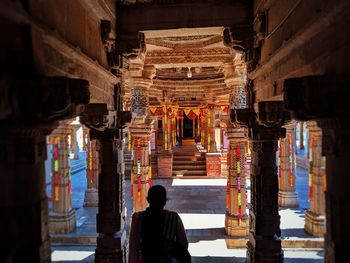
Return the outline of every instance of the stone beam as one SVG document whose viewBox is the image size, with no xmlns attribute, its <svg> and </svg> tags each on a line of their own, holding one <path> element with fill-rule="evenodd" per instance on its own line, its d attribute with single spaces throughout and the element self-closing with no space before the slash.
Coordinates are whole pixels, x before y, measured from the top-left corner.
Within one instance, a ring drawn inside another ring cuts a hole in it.
<svg viewBox="0 0 350 263">
<path fill-rule="evenodd" d="M 239 40 L 244 40 L 249 30 L 250 12 L 250 3 L 246 1 L 235 1 L 225 0 L 218 3 L 215 1 L 208 1 L 204 2 L 200 1 L 163 1 L 155 3 L 140 3 L 128 5 L 124 5 L 121 3 L 117 3 L 118 16 L 117 17 L 117 34 L 119 37 L 116 45 L 119 49 L 119 53 L 124 53 L 138 47 L 139 42 L 138 35 L 138 31 L 184 28 L 207 27 L 219 26 L 230 27 L 235 33 L 235 38 Z M 181 19 L 174 20 L 173 17 L 181 17 Z"/>
</svg>

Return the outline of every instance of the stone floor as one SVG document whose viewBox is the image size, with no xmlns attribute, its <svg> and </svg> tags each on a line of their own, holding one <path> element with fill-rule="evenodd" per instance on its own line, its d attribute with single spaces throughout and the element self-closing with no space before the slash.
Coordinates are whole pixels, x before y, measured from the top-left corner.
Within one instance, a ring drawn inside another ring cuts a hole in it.
<svg viewBox="0 0 350 263">
<path fill-rule="evenodd" d="M 245 262 L 245 239 L 235 239 L 233 243 L 238 245 L 231 249 L 232 239 L 225 236 L 224 226 L 226 180 L 222 178 L 204 178 L 159 179 L 154 179 L 152 184 L 161 184 L 167 188 L 169 200 L 165 208 L 178 211 L 184 223 L 190 243 L 189 248 L 194 263 L 223 262 Z M 86 182 L 84 171 L 72 175 L 73 197 L 73 206 L 76 210 L 77 222 L 77 229 L 73 233 L 52 236 L 52 262 L 93 262 L 96 235 L 95 216 L 98 208 L 86 208 L 82 207 Z M 296 185 L 300 207 L 296 209 L 280 209 L 282 236 L 282 244 L 284 248 L 285 262 L 323 262 L 323 238 L 315 238 L 305 233 L 303 229 L 304 223 L 304 210 L 308 208 L 308 187 L 307 170 L 297 169 Z M 132 207 L 130 195 L 130 181 L 126 181 L 126 188 L 125 195 L 127 211 L 127 229 Z"/>
</svg>

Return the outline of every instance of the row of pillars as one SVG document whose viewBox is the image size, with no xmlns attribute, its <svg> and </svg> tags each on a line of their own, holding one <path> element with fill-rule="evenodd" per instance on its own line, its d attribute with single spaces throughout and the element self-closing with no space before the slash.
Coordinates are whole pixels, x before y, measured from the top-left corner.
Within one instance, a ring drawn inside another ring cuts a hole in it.
<svg viewBox="0 0 350 263">
<path fill-rule="evenodd" d="M 245 165 L 245 161 L 247 149 L 247 130 L 239 127 L 235 127 L 231 123 L 226 130 L 226 134 L 229 141 L 227 162 L 228 170 L 228 175 L 227 188 L 225 225 L 226 233 L 231 236 L 247 236 L 249 227 L 246 209 L 247 202 L 246 177 L 247 172 Z M 323 236 L 325 232 L 325 204 L 324 199 L 325 183 L 324 159 L 321 155 L 322 141 L 321 134 L 321 130 L 315 122 L 309 121 L 307 125 L 310 135 L 310 143 L 309 147 L 311 152 L 309 170 L 309 194 L 310 208 L 306 211 L 305 220 L 305 231 L 314 236 Z M 296 137 L 296 122 L 294 121 L 284 126 L 286 129 L 286 137 L 279 139 L 278 156 L 278 205 L 281 207 L 298 207 L 298 201 L 295 186 L 295 179 L 296 159 L 295 155 Z"/>
</svg>

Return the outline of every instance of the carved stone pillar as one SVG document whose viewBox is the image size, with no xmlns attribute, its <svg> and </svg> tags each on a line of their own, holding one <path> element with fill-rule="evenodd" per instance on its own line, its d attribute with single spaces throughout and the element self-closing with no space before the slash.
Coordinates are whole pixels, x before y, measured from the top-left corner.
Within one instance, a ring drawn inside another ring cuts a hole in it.
<svg viewBox="0 0 350 263">
<path fill-rule="evenodd" d="M 281 128 L 288 116 L 284 109 L 283 102 L 275 101 L 267 101 L 258 103 L 259 112 L 255 113 L 250 109 L 245 109 L 231 110 L 231 120 L 248 126 L 251 143 L 251 205 L 249 221 L 250 228 L 249 235 L 249 240 L 247 244 L 247 262 L 283 262 L 283 253 L 281 247 L 281 241 L 280 218 L 278 210 L 278 180 L 276 162 L 277 140 L 285 135 L 285 129 Z"/>
<path fill-rule="evenodd" d="M 95 253 L 95 262 L 101 263 L 110 262 L 123 262 L 125 251 L 126 237 L 124 229 L 124 207 L 122 187 L 123 185 L 123 176 L 120 163 L 123 161 L 118 159 L 120 155 L 117 146 L 121 143 L 118 143 L 120 135 L 119 129 L 112 127 L 108 124 L 107 118 L 108 112 L 106 104 L 91 104 L 85 109 L 83 117 L 81 115 L 81 122 L 90 128 L 90 140 L 97 140 L 100 148 L 99 155 L 99 160 L 101 167 L 100 173 L 98 177 L 98 213 L 96 218 L 98 235 L 97 240 L 97 247 Z"/>
<path fill-rule="evenodd" d="M 38 128 L 22 128 L 0 128 L 0 168 L 1 172 L 0 181 L 3 188 L 0 192 L 0 208 L 2 212 L 0 218 L 0 237 L 1 251 L 0 258 L 6 262 L 40 262 L 44 263 L 51 262 L 51 251 L 48 227 L 48 213 L 47 200 L 45 190 L 45 177 L 44 162 L 46 158 L 46 136 L 49 131 L 42 130 Z"/>
<path fill-rule="evenodd" d="M 326 204 L 326 223 L 325 246 L 325 262 L 335 263 L 336 262 L 346 262 L 348 257 L 350 228 L 349 220 L 350 214 L 350 179 L 349 174 L 350 152 L 350 110 L 348 98 L 350 97 L 349 83 L 350 79 L 347 71 L 342 75 L 336 71 L 320 76 L 310 76 L 285 80 L 284 87 L 285 94 L 284 95 L 287 106 L 293 113 L 298 118 L 305 120 L 316 119 L 318 125 L 322 130 L 322 154 L 326 156 L 326 192 L 325 196 Z"/>
<path fill-rule="evenodd" d="M 322 169 L 322 130 L 318 127 L 316 122 L 312 121 L 308 121 L 307 126 L 310 136 L 310 148 L 311 152 L 309 170 L 309 190 L 309 194 L 310 208 L 306 211 L 305 216 L 305 230 L 312 235 L 317 236 L 323 236 L 325 232 L 325 176 L 324 169 Z"/>
<path fill-rule="evenodd" d="M 84 198 L 84 206 L 87 207 L 91 206 L 96 207 L 98 206 L 98 183 L 99 169 L 100 165 L 99 160 L 100 145 L 98 140 L 89 140 L 86 155 L 86 161 L 87 165 L 86 169 L 87 187 Z"/>
<path fill-rule="evenodd" d="M 209 149 L 208 147 L 208 152 L 214 153 L 212 152 L 217 152 L 216 148 L 215 133 L 215 107 L 213 107 L 209 109 L 209 113 L 208 124 L 209 136 L 210 140 L 208 143 Z"/>
<path fill-rule="evenodd" d="M 229 236 L 247 236 L 249 231 L 249 220 L 246 211 L 247 202 L 246 185 L 245 156 L 247 135 L 247 131 L 243 128 L 235 127 L 232 124 L 227 127 L 227 137 L 229 141 L 229 147 L 227 157 L 228 175 L 226 203 L 225 228 L 226 232 Z"/>
<path fill-rule="evenodd" d="M 326 227 L 327 231 L 325 235 L 325 261 L 333 263 L 338 262 L 345 262 L 348 255 L 348 240 L 350 233 L 350 226 L 348 222 L 350 215 L 350 179 L 348 175 L 350 159 L 350 118 L 339 119 L 335 118 L 327 120 L 318 120 L 317 123 L 322 129 L 323 138 L 322 143 L 322 152 L 326 157 L 326 192 L 325 196 L 326 202 Z"/>
<path fill-rule="evenodd" d="M 72 207 L 72 195 L 71 174 L 69 158 L 69 151 L 68 137 L 71 132 L 70 128 L 64 125 L 54 130 L 50 136 L 50 142 L 53 146 L 52 153 L 52 171 L 51 176 L 52 208 L 49 212 L 49 223 L 50 233 L 56 234 L 72 232 L 76 226 L 76 222 L 75 211 Z"/>
<path fill-rule="evenodd" d="M 74 79 L 63 77 L 53 77 L 29 76 L 34 71 L 29 71 L 24 74 L 20 70 L 15 72 L 16 79 L 12 78 L 10 74 L 3 74 L 0 86 L 1 93 L 0 106 L 0 169 L 1 173 L 0 182 L 3 187 L 0 193 L 0 208 L 1 212 L 0 221 L 0 262 L 15 262 L 28 263 L 35 262 L 46 263 L 51 262 L 51 252 L 48 227 L 48 210 L 46 194 L 45 173 L 44 162 L 46 158 L 46 137 L 58 125 L 57 121 L 62 119 L 71 118 L 79 112 L 82 104 L 88 103 L 90 95 L 88 89 L 89 84 L 86 80 Z"/>
<path fill-rule="evenodd" d="M 295 125 L 297 124 L 293 121 L 285 126 L 286 130 L 286 138 L 281 138 L 279 141 L 280 145 L 279 150 L 279 185 L 278 202 L 281 207 L 298 207 L 298 203 L 297 194 L 295 190 L 295 145 L 296 141 L 295 130 L 296 132 Z"/>
<path fill-rule="evenodd" d="M 131 127 L 130 129 L 133 141 L 132 146 L 132 158 L 131 179 L 131 183 L 133 202 L 133 211 L 135 212 L 144 210 L 148 205 L 146 198 L 149 186 L 152 182 L 151 174 L 151 151 L 150 144 L 151 128 L 141 127 Z"/>
</svg>

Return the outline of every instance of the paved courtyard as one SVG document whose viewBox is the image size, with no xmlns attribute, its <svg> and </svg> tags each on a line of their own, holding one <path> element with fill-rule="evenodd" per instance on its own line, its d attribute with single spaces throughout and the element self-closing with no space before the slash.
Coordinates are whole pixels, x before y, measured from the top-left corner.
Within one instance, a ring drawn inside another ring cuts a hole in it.
<svg viewBox="0 0 350 263">
<path fill-rule="evenodd" d="M 183 178 L 179 179 L 154 179 L 152 184 L 160 184 L 166 187 L 170 199 L 165 208 L 178 211 L 184 223 L 190 243 L 189 248 L 194 263 L 221 262 L 245 262 L 246 251 L 245 246 L 246 240 L 242 239 L 234 240 L 238 247 L 232 247 L 231 239 L 225 235 L 224 226 L 226 179 L 222 178 L 193 178 Z M 63 235 L 56 235 L 52 237 L 52 262 L 93 262 L 93 255 L 95 247 L 96 229 L 95 218 L 98 208 L 83 208 L 83 201 L 86 185 L 85 172 L 81 171 L 72 175 L 73 197 L 73 206 L 76 210 L 77 222 L 77 228 L 75 232 Z M 323 262 L 323 252 L 322 248 L 323 238 L 315 238 L 305 233 L 303 229 L 304 225 L 304 210 L 308 208 L 308 185 L 307 170 L 297 169 L 296 183 L 299 205 L 297 209 L 280 209 L 282 236 L 282 243 L 284 247 L 285 262 Z M 127 216 L 126 228 L 128 229 L 132 204 L 130 196 L 130 181 L 126 181 L 125 197 L 127 210 Z M 310 247 L 304 250 L 295 247 Z"/>
</svg>

